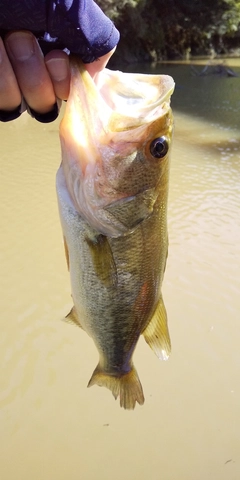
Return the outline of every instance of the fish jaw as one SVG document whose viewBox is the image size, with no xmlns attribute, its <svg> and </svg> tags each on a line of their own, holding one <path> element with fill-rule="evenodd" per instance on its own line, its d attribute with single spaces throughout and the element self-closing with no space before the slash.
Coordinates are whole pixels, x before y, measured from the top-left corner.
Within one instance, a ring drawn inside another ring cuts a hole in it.
<svg viewBox="0 0 240 480">
<path fill-rule="evenodd" d="M 98 88 L 79 60 L 73 59 L 71 63 L 71 87 L 64 117 L 60 126 L 60 135 L 62 150 L 62 165 L 67 186 L 76 210 L 97 230 L 103 234 L 116 237 L 127 233 L 127 229 L 106 211 L 106 207 L 113 203 L 132 196 L 139 192 L 132 192 L 131 184 L 126 192 L 121 189 L 121 179 L 129 168 L 130 164 L 134 161 L 137 152 L 142 150 L 153 130 L 153 123 L 158 124 L 170 111 L 170 97 L 175 84 L 170 76 L 164 76 L 125 74 L 106 70 L 98 77 Z M 127 103 L 128 96 L 134 98 Z M 120 105 L 125 101 L 125 107 Z"/>
<path fill-rule="evenodd" d="M 70 92 L 63 119 L 60 125 L 60 139 L 63 146 L 63 152 L 64 156 L 63 161 L 64 168 L 71 167 L 76 164 L 80 171 L 84 173 L 87 165 L 96 163 L 98 161 L 97 146 L 94 137 L 99 138 L 109 115 L 109 111 L 100 96 L 91 77 L 85 69 L 81 61 L 73 58 L 71 62 L 71 79 Z M 103 113 L 99 117 L 99 110 Z"/>
</svg>

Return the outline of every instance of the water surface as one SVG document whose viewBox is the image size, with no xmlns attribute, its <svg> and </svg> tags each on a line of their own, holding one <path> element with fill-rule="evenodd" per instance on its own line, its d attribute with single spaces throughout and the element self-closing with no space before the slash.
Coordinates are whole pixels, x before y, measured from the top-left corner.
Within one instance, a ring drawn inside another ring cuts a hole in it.
<svg viewBox="0 0 240 480">
<path fill-rule="evenodd" d="M 163 290 L 168 313 L 173 353 L 167 363 L 161 363 L 143 340 L 139 342 L 134 359 L 145 392 L 145 404 L 131 412 L 122 411 L 108 390 L 95 387 L 85 388 L 97 362 L 97 352 L 91 340 L 84 332 L 60 321 L 71 307 L 70 284 L 64 256 L 55 191 L 55 175 L 60 159 L 57 121 L 49 125 L 41 125 L 26 116 L 8 124 L 0 124 L 1 157 L 0 172 L 1 280 L 0 387 L 0 471 L 2 480 L 80 480 L 147 480 L 239 480 L 240 476 L 240 336 L 239 332 L 240 286 L 239 274 L 240 264 L 240 78 L 199 77 L 192 75 L 190 65 L 159 65 L 154 71 L 172 74 L 177 82 L 172 104 L 175 116 L 175 133 L 172 160 L 169 207 L 169 225 L 170 249 Z M 240 66 L 235 63 L 234 68 L 240 75 Z"/>
</svg>

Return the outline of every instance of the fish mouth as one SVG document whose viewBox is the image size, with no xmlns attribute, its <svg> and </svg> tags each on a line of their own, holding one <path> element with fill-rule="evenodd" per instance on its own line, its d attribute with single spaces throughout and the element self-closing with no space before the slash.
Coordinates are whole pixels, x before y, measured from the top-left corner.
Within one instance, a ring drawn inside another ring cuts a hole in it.
<svg viewBox="0 0 240 480">
<path fill-rule="evenodd" d="M 129 233 L 129 227 L 117 220 L 109 209 L 113 204 L 117 207 L 116 201 L 124 201 L 122 205 L 123 210 L 127 199 L 136 201 L 138 193 L 143 194 L 143 188 L 133 193 L 131 185 L 125 190 L 120 185 L 123 172 L 127 170 L 148 140 L 148 136 L 159 132 L 163 123 L 165 130 L 170 131 L 171 116 L 167 119 L 170 108 L 170 98 L 174 88 L 174 80 L 168 75 L 152 75 L 124 73 L 117 71 L 104 70 L 98 74 L 96 84 L 84 67 L 80 60 L 74 57 L 70 62 L 71 68 L 71 80 L 70 93 L 63 119 L 60 126 L 60 135 L 62 150 L 62 170 L 66 187 L 76 210 L 93 228 L 102 234 L 116 237 Z"/>
<path fill-rule="evenodd" d="M 151 75 L 126 73 L 105 69 L 98 74 L 95 83 L 78 58 L 74 57 L 71 60 L 71 82 L 69 98 L 67 102 L 65 114 L 60 126 L 60 136 L 64 144 L 68 144 L 71 153 L 71 145 L 74 144 L 77 155 L 71 155 L 72 162 L 74 156 L 78 157 L 81 170 L 85 171 L 87 165 L 97 163 L 104 154 L 107 146 L 114 150 L 123 149 L 123 144 L 132 144 L 141 142 L 149 124 L 166 114 L 170 107 L 170 98 L 174 90 L 174 82 L 171 76 L 165 75 Z"/>
<path fill-rule="evenodd" d="M 174 90 L 174 82 L 171 76 L 165 75 L 151 75 L 126 73 L 105 69 L 97 75 L 96 82 L 99 93 L 106 104 L 112 111 L 112 117 L 109 122 L 109 127 L 113 132 L 127 131 L 130 129 L 134 129 L 147 124 L 162 116 L 168 111 L 170 103 L 170 98 Z"/>
</svg>

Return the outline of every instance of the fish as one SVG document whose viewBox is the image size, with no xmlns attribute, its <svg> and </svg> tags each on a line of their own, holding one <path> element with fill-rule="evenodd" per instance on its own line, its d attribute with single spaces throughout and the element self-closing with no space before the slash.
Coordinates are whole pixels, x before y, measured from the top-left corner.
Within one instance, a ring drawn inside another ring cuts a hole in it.
<svg viewBox="0 0 240 480">
<path fill-rule="evenodd" d="M 168 252 L 167 205 L 169 182 L 170 149 L 172 141 L 173 121 L 170 99 L 174 89 L 174 82 L 171 76 L 132 73 L 110 70 L 106 68 L 93 80 L 77 57 L 72 57 L 70 61 L 71 73 L 70 93 L 59 129 L 62 155 L 61 165 L 57 173 L 56 184 L 60 217 L 62 227 L 67 264 L 70 273 L 73 307 L 65 320 L 80 327 L 92 338 L 99 353 L 99 361 L 87 386 L 97 385 L 109 388 L 115 399 L 120 398 L 120 406 L 126 409 L 134 409 L 136 404 L 142 405 L 144 401 L 143 389 L 132 359 L 135 348 L 141 335 L 160 359 L 167 360 L 171 350 L 166 311 L 163 300 L 161 290 Z"/>
</svg>

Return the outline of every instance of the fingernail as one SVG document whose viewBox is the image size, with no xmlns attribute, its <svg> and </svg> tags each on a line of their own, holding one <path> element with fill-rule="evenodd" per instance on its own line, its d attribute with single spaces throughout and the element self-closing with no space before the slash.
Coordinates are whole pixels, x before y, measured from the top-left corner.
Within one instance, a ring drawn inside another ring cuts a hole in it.
<svg viewBox="0 0 240 480">
<path fill-rule="evenodd" d="M 69 64 L 68 59 L 58 58 L 54 58 L 47 60 L 46 63 L 48 70 L 53 80 L 57 81 L 61 81 L 66 79 L 69 73 Z"/>
<path fill-rule="evenodd" d="M 13 34 L 9 35 L 6 40 L 7 45 L 9 48 L 11 53 L 17 60 L 22 61 L 28 60 L 34 53 L 35 52 L 34 45 L 34 40 L 31 34 L 29 34 L 25 32 L 16 32 Z"/>
</svg>

